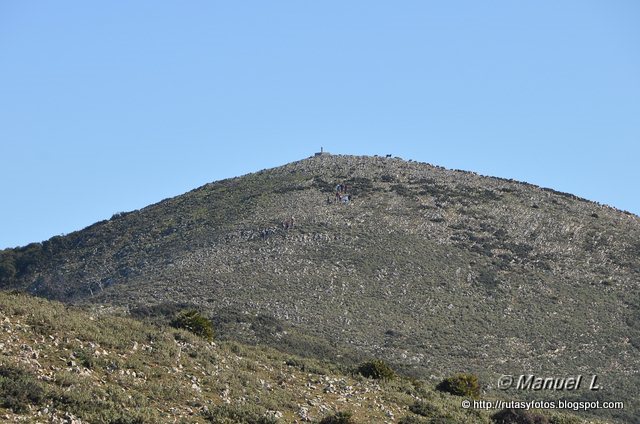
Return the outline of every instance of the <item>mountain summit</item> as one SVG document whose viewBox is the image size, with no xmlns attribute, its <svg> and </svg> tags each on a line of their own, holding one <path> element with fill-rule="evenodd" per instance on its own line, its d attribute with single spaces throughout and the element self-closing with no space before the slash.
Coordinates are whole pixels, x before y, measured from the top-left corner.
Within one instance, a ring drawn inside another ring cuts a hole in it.
<svg viewBox="0 0 640 424">
<path fill-rule="evenodd" d="M 0 286 L 72 303 L 110 305 L 135 311 L 166 310 L 177 304 L 194 306 L 212 316 L 222 333 L 248 341 L 263 342 L 308 355 L 380 356 L 405 372 L 424 377 L 439 377 L 451 371 L 476 371 L 486 382 L 486 390 L 494 390 L 499 374 L 598 375 L 606 390 L 563 394 L 569 397 L 611 400 L 632 399 L 639 390 L 631 385 L 640 367 L 640 217 L 567 194 L 523 183 L 393 158 L 348 156 L 324 154 L 275 168 L 212 183 L 134 212 L 122 213 L 72 234 L 0 252 Z"/>
</svg>

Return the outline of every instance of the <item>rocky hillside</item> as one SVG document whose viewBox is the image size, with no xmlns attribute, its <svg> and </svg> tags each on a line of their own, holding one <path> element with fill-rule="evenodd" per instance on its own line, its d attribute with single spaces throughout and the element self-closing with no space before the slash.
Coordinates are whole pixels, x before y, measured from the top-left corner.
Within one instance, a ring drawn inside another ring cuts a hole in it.
<svg viewBox="0 0 640 424">
<path fill-rule="evenodd" d="M 223 337 L 271 344 L 285 350 L 313 356 L 335 355 L 347 362 L 373 356 L 384 358 L 406 373 L 435 380 L 452 371 L 478 372 L 491 394 L 499 375 L 529 373 L 552 375 L 598 374 L 606 389 L 598 392 L 561 393 L 574 399 L 629 400 L 640 398 L 637 382 L 640 365 L 640 217 L 565 194 L 523 183 L 391 158 L 323 155 L 248 175 L 213 183 L 137 211 L 120 214 L 75 233 L 0 253 L 1 286 L 73 303 L 115 305 L 140 315 L 173 311 L 175 304 L 194 305 L 210 314 Z M 335 201 L 335 185 L 346 184 L 350 202 Z M 522 394 L 549 398 L 553 393 Z"/>
<path fill-rule="evenodd" d="M 351 414 L 349 421 L 324 421 L 357 424 L 401 422 L 407 424 L 439 422 L 493 424 L 492 415 L 497 411 L 465 410 L 460 407 L 461 398 L 437 391 L 420 381 L 396 377 L 390 380 L 367 379 L 328 363 L 285 355 L 270 348 L 257 348 L 235 343 L 207 342 L 184 330 L 146 325 L 138 321 L 112 315 L 103 307 L 91 313 L 67 308 L 61 304 L 20 295 L 0 293 L 0 422 L 93 423 L 186 423 L 263 424 L 316 422 L 343 414 Z M 556 413 L 545 415 L 552 424 L 575 424 L 593 421 Z"/>
</svg>

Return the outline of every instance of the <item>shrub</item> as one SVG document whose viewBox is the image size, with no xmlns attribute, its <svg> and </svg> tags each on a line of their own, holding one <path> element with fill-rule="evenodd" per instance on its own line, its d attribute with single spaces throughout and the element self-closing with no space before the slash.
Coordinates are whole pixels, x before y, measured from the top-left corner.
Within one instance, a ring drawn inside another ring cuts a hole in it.
<svg viewBox="0 0 640 424">
<path fill-rule="evenodd" d="M 203 413 L 204 418 L 208 421 L 215 424 L 275 424 L 278 420 L 274 417 L 266 414 L 266 410 L 263 408 L 256 405 L 219 405 L 221 406 L 216 406 L 210 410 Z"/>
<path fill-rule="evenodd" d="M 406 186 L 402 184 L 395 184 L 391 186 L 391 190 L 396 192 L 398 195 L 406 197 L 410 197 L 412 194 L 411 190 Z"/>
<path fill-rule="evenodd" d="M 426 417 L 434 416 L 439 414 L 439 408 L 430 403 L 422 401 L 417 401 L 409 407 L 410 411 L 418 415 Z"/>
<path fill-rule="evenodd" d="M 499 285 L 499 281 L 497 280 L 497 276 L 496 272 L 492 269 L 487 269 L 480 271 L 478 278 L 478 282 L 484 286 L 488 288 L 495 288 Z"/>
<path fill-rule="evenodd" d="M 545 416 L 522 409 L 503 409 L 492 416 L 492 420 L 497 424 L 548 424 L 549 422 Z"/>
<path fill-rule="evenodd" d="M 480 387 L 477 376 L 470 374 L 461 373 L 453 377 L 446 378 L 436 386 L 436 390 L 449 393 L 458 396 L 462 396 L 474 398 L 478 398 L 480 394 Z"/>
<path fill-rule="evenodd" d="M 133 417 L 124 415 L 126 416 L 120 416 L 110 421 L 109 424 L 144 424 L 145 422 L 143 418 L 134 416 Z"/>
<path fill-rule="evenodd" d="M 394 371 L 384 361 L 376 359 L 376 360 L 369 361 L 362 364 L 358 367 L 357 372 L 363 376 L 367 378 L 388 380 L 389 379 L 393 379 L 395 375 Z"/>
<path fill-rule="evenodd" d="M 414 415 L 406 415 L 399 420 L 397 424 L 457 424 L 465 421 L 462 421 L 458 418 L 453 417 L 448 415 L 426 418 L 421 417 Z"/>
<path fill-rule="evenodd" d="M 26 411 L 28 405 L 37 405 L 43 402 L 45 395 L 44 390 L 33 376 L 25 371 L 8 366 L 0 365 L 0 398 L 2 401 L 1 406 L 10 409 L 16 413 L 21 413 Z"/>
<path fill-rule="evenodd" d="M 172 322 L 173 327 L 187 330 L 209 341 L 213 340 L 214 333 L 212 323 L 198 312 L 194 310 L 186 310 L 178 314 Z"/>
<path fill-rule="evenodd" d="M 338 412 L 332 415 L 327 416 L 322 419 L 319 424 L 355 424 L 355 421 L 352 416 L 352 412 Z"/>
<path fill-rule="evenodd" d="M 95 361 L 93 356 L 89 351 L 83 350 L 77 350 L 79 351 L 75 351 L 73 355 L 83 367 L 90 369 L 93 369 L 95 365 Z"/>
<path fill-rule="evenodd" d="M 549 418 L 549 422 L 552 424 L 581 424 L 582 422 L 580 419 L 574 416 L 559 415 L 555 415 Z"/>
<path fill-rule="evenodd" d="M 407 415 L 403 417 L 398 421 L 398 424 L 423 424 L 427 422 L 422 418 L 412 415 Z"/>
<path fill-rule="evenodd" d="M 361 177 L 354 177 L 344 182 L 348 185 L 350 193 L 356 196 L 361 196 L 374 191 L 373 181 L 367 178 Z"/>
<path fill-rule="evenodd" d="M 39 265 L 43 259 L 42 254 L 42 245 L 39 243 L 32 243 L 26 246 L 14 249 L 13 252 L 15 259 L 15 268 L 17 276 L 27 273 Z"/>
<path fill-rule="evenodd" d="M 433 418 L 429 420 L 429 424 L 457 424 L 460 422 L 459 420 L 449 416 L 440 416 L 442 417 Z"/>
<path fill-rule="evenodd" d="M 13 257 L 10 252 L 4 253 L 0 253 L 0 281 L 4 280 L 8 281 L 13 279 L 16 275 L 16 271 L 15 262 Z"/>
</svg>

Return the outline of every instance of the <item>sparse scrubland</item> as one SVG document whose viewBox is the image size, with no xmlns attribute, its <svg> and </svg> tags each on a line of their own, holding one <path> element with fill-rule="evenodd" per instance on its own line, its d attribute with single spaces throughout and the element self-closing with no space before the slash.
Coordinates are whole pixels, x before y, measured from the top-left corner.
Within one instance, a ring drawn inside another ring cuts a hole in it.
<svg viewBox="0 0 640 424">
<path fill-rule="evenodd" d="M 22 294 L 0 293 L 0 347 L 0 419 L 9 422 L 98 423 L 282 423 L 305 422 L 336 423 L 434 422 L 459 423 L 492 423 L 491 411 L 464 410 L 460 407 L 461 397 L 439 392 L 423 381 L 397 376 L 393 378 L 365 378 L 356 370 L 329 362 L 297 357 L 266 347 L 249 346 L 234 342 L 211 342 L 186 330 L 154 325 L 115 315 L 105 310 L 90 312 Z M 585 422 L 573 416 L 548 415 L 552 424 Z"/>
</svg>

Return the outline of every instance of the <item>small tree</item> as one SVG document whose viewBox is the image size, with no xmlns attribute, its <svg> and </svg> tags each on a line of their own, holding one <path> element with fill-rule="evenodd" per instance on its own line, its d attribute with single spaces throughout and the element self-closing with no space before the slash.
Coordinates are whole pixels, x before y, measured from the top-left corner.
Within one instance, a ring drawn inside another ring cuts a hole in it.
<svg viewBox="0 0 640 424">
<path fill-rule="evenodd" d="M 378 359 L 375 359 L 362 364 L 358 367 L 357 372 L 367 378 L 387 380 L 395 378 L 395 374 L 392 368 L 383 361 Z"/>
<path fill-rule="evenodd" d="M 179 313 L 171 323 L 175 328 L 179 328 L 187 330 L 209 341 L 213 340 L 214 335 L 212 322 L 203 316 L 196 310 L 186 310 Z"/>
<path fill-rule="evenodd" d="M 478 398 L 480 395 L 480 387 L 477 376 L 472 374 L 466 374 L 462 373 L 452 377 L 446 378 L 436 386 L 436 390 L 449 393 L 458 396 L 464 396 L 474 398 Z"/>
</svg>

